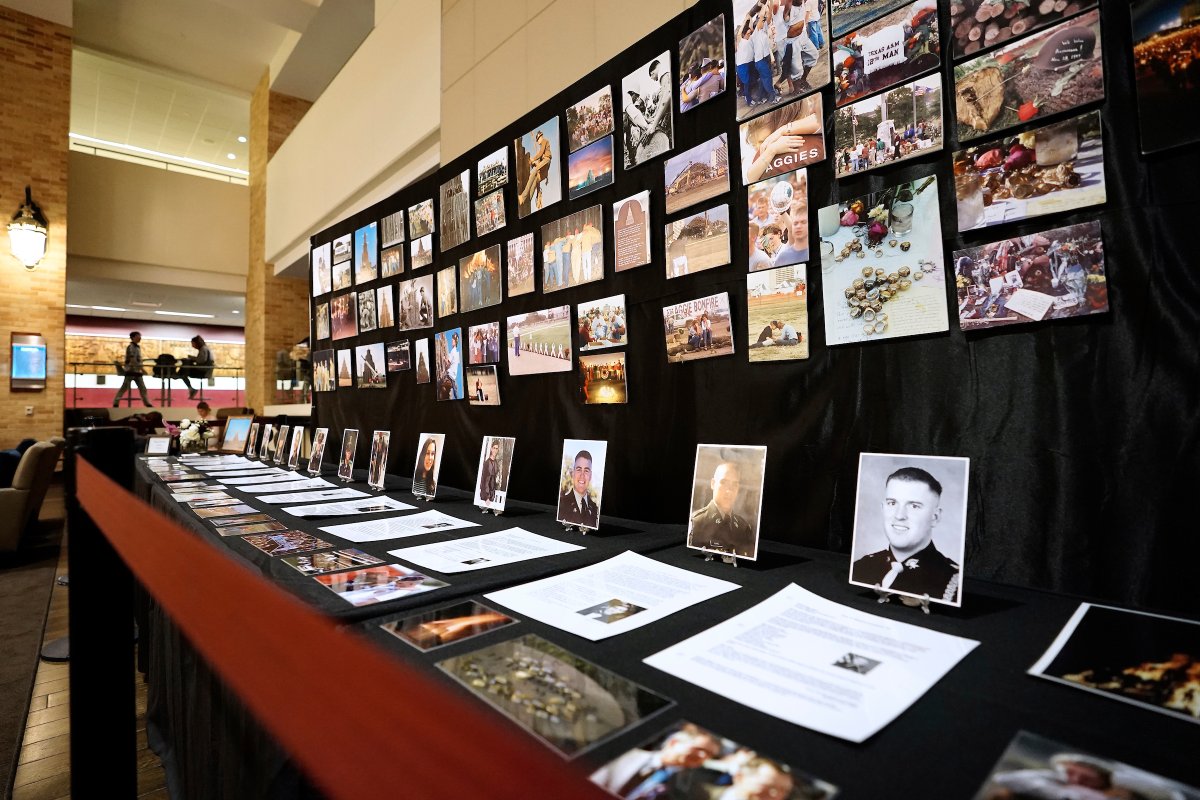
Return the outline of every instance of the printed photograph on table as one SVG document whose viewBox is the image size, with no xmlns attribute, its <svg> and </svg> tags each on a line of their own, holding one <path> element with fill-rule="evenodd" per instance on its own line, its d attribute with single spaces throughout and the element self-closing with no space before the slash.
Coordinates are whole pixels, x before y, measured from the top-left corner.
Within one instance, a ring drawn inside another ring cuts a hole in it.
<svg viewBox="0 0 1200 800">
<path fill-rule="evenodd" d="M 1139 0 L 1132 5 L 1133 59 L 1142 154 L 1153 153 L 1200 140 L 1200 112 L 1196 100 L 1200 79 L 1194 75 L 1200 56 L 1200 17 L 1190 0 Z M 1190 81 L 1181 78 L 1191 69 Z"/>
<path fill-rule="evenodd" d="M 959 231 L 970 230 L 1105 203 L 1106 191 L 1100 111 L 1093 111 L 1078 117 L 956 152 L 954 156 L 954 171 Z"/>
<path fill-rule="evenodd" d="M 909 5 L 892 12 L 834 41 L 832 54 L 835 96 L 835 106 L 839 107 L 939 68 L 941 61 L 940 40 L 936 0 L 918 0 Z"/>
<path fill-rule="evenodd" d="M 353 355 L 353 351 L 349 349 L 336 351 L 337 357 L 337 388 L 349 388 L 354 386 L 354 372 L 352 364 Z"/>
<path fill-rule="evenodd" d="M 470 228 L 471 198 L 469 185 L 470 179 L 470 170 L 464 170 L 460 174 L 441 184 L 439 190 L 439 218 L 440 251 L 444 253 L 469 240 L 471 235 Z"/>
<path fill-rule="evenodd" d="M 342 443 L 339 457 L 337 474 L 340 479 L 347 481 L 353 481 L 353 470 L 359 431 L 355 429 L 344 429 Z"/>
<path fill-rule="evenodd" d="M 308 463 L 307 471 L 312 474 L 320 474 L 323 462 L 323 458 L 328 435 L 328 428 L 320 427 L 315 430 L 312 447 Z"/>
<path fill-rule="evenodd" d="M 357 302 L 355 292 L 345 294 L 332 297 L 330 303 L 330 308 L 332 332 L 332 337 L 335 341 L 358 335 L 357 312 Z"/>
<path fill-rule="evenodd" d="M 739 126 L 742 184 L 748 184 L 793 171 L 823 161 L 826 157 L 824 138 L 821 94 L 817 93 L 771 111 Z"/>
<path fill-rule="evenodd" d="M 529 233 L 507 242 L 507 296 L 511 297 L 534 292 L 535 250 L 533 233 Z"/>
<path fill-rule="evenodd" d="M 403 209 L 385 217 L 379 222 L 380 248 L 388 248 L 405 241 L 405 219 Z"/>
<path fill-rule="evenodd" d="M 372 437 L 368 469 L 368 485 L 381 491 L 384 487 L 388 450 L 391 432 L 375 430 Z"/>
<path fill-rule="evenodd" d="M 342 573 L 317 575 L 313 579 L 337 594 L 348 603 L 358 607 L 396 600 L 450 585 L 427 576 L 393 563 L 393 565 L 375 566 Z"/>
<path fill-rule="evenodd" d="M 371 388 L 384 389 L 387 384 L 385 367 L 386 358 L 383 342 L 356 346 L 356 362 L 358 366 L 356 377 L 356 384 L 358 388 Z"/>
<path fill-rule="evenodd" d="M 418 439 L 419 444 L 416 456 L 412 486 L 412 491 L 414 495 L 431 498 L 436 495 L 438 477 L 442 458 L 445 435 L 438 433 L 421 433 Z"/>
<path fill-rule="evenodd" d="M 969 459 L 956 457 L 860 453 L 849 583 L 939 603 L 961 606 L 962 568 L 965 544 Z"/>
<path fill-rule="evenodd" d="M 222 536 L 244 536 L 250 534 L 257 534 L 288 530 L 287 525 L 276 521 L 265 521 L 263 522 L 222 527 L 217 528 L 216 532 Z M 225 519 L 211 520 L 212 524 L 228 521 Z M 230 520 L 245 518 L 239 517 L 226 519 Z M 247 515 L 247 517 L 258 515 Z"/>
<path fill-rule="evenodd" d="M 955 103 L 958 142 L 962 142 L 1101 100 L 1105 94 L 1099 9 L 1083 14 L 954 67 Z"/>
<path fill-rule="evenodd" d="M 394 621 L 381 624 L 381 628 L 422 651 L 428 651 L 444 645 L 466 640 L 516 622 L 513 618 L 477 602 L 466 601 L 448 607 L 415 614 Z"/>
<path fill-rule="evenodd" d="M 274 457 L 275 427 L 271 424 L 266 424 L 263 429 L 261 447 L 258 455 L 259 459 L 265 461 Z"/>
<path fill-rule="evenodd" d="M 238 505 L 193 509 L 193 513 L 197 516 L 203 519 L 210 520 L 217 518 L 235 516 L 252 513 L 257 510 L 251 506 L 243 504 Z"/>
<path fill-rule="evenodd" d="M 509 316 L 506 323 L 507 339 L 507 362 L 510 375 L 520 375 L 570 371 L 572 367 L 572 333 L 570 305 L 562 305 L 557 307 Z"/>
<path fill-rule="evenodd" d="M 721 14 L 681 40 L 679 45 L 680 71 L 679 91 L 680 95 L 680 113 L 686 112 L 724 92 L 726 85 L 726 65 L 724 15 Z"/>
<path fill-rule="evenodd" d="M 461 328 L 456 328 L 435 334 L 434 339 L 434 354 L 436 389 L 437 400 L 464 400 L 464 383 L 462 363 L 462 349 Z"/>
<path fill-rule="evenodd" d="M 952 56 L 956 60 L 1038 30 L 1096 5 L 1096 0 L 1036 0 L 1032 2 L 1006 2 L 994 0 L 965 0 L 955 6 L 951 16 Z M 1172 0 L 1177 9 L 1183 3 L 1178 0 Z"/>
<path fill-rule="evenodd" d="M 612 133 L 614 128 L 613 102 L 610 86 L 605 85 L 588 97 L 566 110 L 566 121 L 570 151 L 573 152 L 605 135 Z"/>
<path fill-rule="evenodd" d="M 668 152 L 674 145 L 671 61 L 670 52 L 666 51 L 642 67 L 622 78 L 622 148 L 625 170 L 631 169 Z"/>
<path fill-rule="evenodd" d="M 717 294 L 664 307 L 663 311 L 665 342 L 668 362 L 674 363 L 734 354 L 734 345 L 730 317 L 729 297 L 727 291 Z"/>
<path fill-rule="evenodd" d="M 482 440 L 475 492 L 474 503 L 477 507 L 503 511 L 505 506 L 513 456 L 515 447 L 515 438 L 486 436 Z"/>
<path fill-rule="evenodd" d="M 429 354 L 429 338 L 422 338 L 415 341 L 414 346 L 415 357 L 414 361 L 415 367 L 415 380 L 417 384 L 426 384 L 431 382 L 431 372 L 429 368 L 430 361 Z"/>
<path fill-rule="evenodd" d="M 565 756 L 572 756 L 639 723 L 651 715 L 671 705 L 672 701 L 532 634 L 528 634 L 438 662 L 438 667 L 482 700 Z M 536 714 L 531 708 L 572 707 L 576 713 Z M 501 687 L 498 691 L 489 691 L 484 687 Z"/>
<path fill-rule="evenodd" d="M 543 273 L 542 288 L 545 293 L 604 279 L 603 215 L 601 206 L 594 206 L 541 226 Z"/>
<path fill-rule="evenodd" d="M 824 0 L 794 0 L 773 5 L 754 0 L 733 0 L 733 36 L 735 56 L 736 96 L 736 119 L 740 121 L 784 103 L 792 101 L 826 85 L 830 80 L 829 26 Z"/>
<path fill-rule="evenodd" d="M 581 398 L 584 404 L 624 404 L 628 402 L 625 351 L 592 355 L 580 355 L 579 360 L 579 381 Z"/>
<path fill-rule="evenodd" d="M 748 271 L 753 272 L 805 262 L 809 261 L 809 228 L 808 181 L 806 169 L 764 180 L 749 187 L 747 197 L 749 217 L 748 226 L 749 242 Z"/>
<path fill-rule="evenodd" d="M 581 303 L 576 307 L 577 331 L 576 349 L 580 352 L 627 345 L 627 339 L 625 298 L 623 294 Z"/>
<path fill-rule="evenodd" d="M 817 211 L 821 239 L 823 296 L 826 344 L 830 346 L 948 331 L 950 327 L 936 176 L 900 184 Z"/>
<path fill-rule="evenodd" d="M 759 539 L 759 527 L 767 449 L 761 446 L 698 444 L 696 455 L 686 547 L 706 552 L 756 561 Z"/>
<path fill-rule="evenodd" d="M 501 402 L 499 388 L 498 373 L 496 365 L 477 365 L 466 367 L 466 382 L 468 390 L 467 397 L 470 405 L 500 406 Z"/>
<path fill-rule="evenodd" d="M 498 321 L 471 326 L 468 331 L 469 347 L 469 363 L 474 365 L 481 364 L 494 364 L 499 363 L 500 353 L 502 346 Z"/>
<path fill-rule="evenodd" d="M 336 291 L 350 287 L 353 282 L 353 264 L 351 259 L 352 243 L 352 234 L 348 234 L 333 241 L 332 289 Z"/>
<path fill-rule="evenodd" d="M 836 109 L 832 154 L 836 177 L 845 177 L 940 151 L 943 147 L 943 117 L 941 79 L 940 73 L 936 73 Z"/>
<path fill-rule="evenodd" d="M 307 576 L 317 575 L 354 568 L 382 564 L 383 560 L 355 548 L 327 551 L 309 554 L 284 557 L 281 561 Z"/>
<path fill-rule="evenodd" d="M 320 303 L 316 305 L 314 320 L 314 335 L 317 340 L 331 339 L 331 321 L 329 303 Z"/>
<path fill-rule="evenodd" d="M 728 139 L 726 134 L 722 134 L 668 159 L 664 162 L 664 180 L 666 200 L 666 213 L 671 214 L 729 191 Z"/>
<path fill-rule="evenodd" d="M 250 458 L 254 458 L 257 451 L 256 448 L 260 426 L 256 421 L 251 424 L 244 455 Z"/>
<path fill-rule="evenodd" d="M 493 192 L 508 183 L 508 152 L 507 147 L 501 147 L 500 149 L 479 160 L 477 164 L 477 189 L 478 195 L 483 196 Z"/>
<path fill-rule="evenodd" d="M 385 278 L 392 277 L 401 274 L 404 270 L 403 252 L 404 248 L 403 244 L 384 249 L 381 254 L 381 277 Z"/>
<path fill-rule="evenodd" d="M 809 358 L 806 264 L 799 264 L 747 274 L 747 291 L 748 360 L 752 363 L 795 360 Z"/>
<path fill-rule="evenodd" d="M 242 453 L 246 450 L 247 437 L 254 416 L 230 416 L 226 420 L 219 450 L 223 453 Z"/>
<path fill-rule="evenodd" d="M 665 227 L 666 278 L 675 278 L 730 264 L 730 242 L 729 205 L 723 204 L 668 223 Z"/>
<path fill-rule="evenodd" d="M 427 235 L 414 239 L 409 243 L 410 253 L 410 264 L 412 269 L 418 269 L 429 265 L 433 263 L 433 252 L 432 235 Z"/>
<path fill-rule="evenodd" d="M 518 214 L 521 219 L 562 199 L 562 163 L 559 130 L 559 118 L 556 116 L 514 141 L 515 162 L 514 181 L 517 194 Z"/>
<path fill-rule="evenodd" d="M 410 340 L 405 339 L 386 343 L 386 372 L 391 373 L 405 371 L 412 369 L 410 347 Z"/>
<path fill-rule="evenodd" d="M 614 178 L 613 136 L 606 136 L 584 147 L 568 156 L 568 197 L 572 200 L 592 192 L 612 185 Z"/>
<path fill-rule="evenodd" d="M 614 203 L 613 210 L 615 253 L 614 263 L 617 272 L 648 264 L 650 260 L 650 194 L 648 190 Z"/>
<path fill-rule="evenodd" d="M 661 800 L 690 800 L 694 798 L 722 798 L 731 793 L 731 787 L 738 787 L 736 798 L 778 798 L 782 800 L 828 800 L 838 793 L 837 787 L 690 722 L 678 722 L 638 747 L 624 752 L 591 774 L 591 781 L 622 800 L 639 800 L 652 797 Z M 637 780 L 647 769 L 651 770 L 643 780 Z"/>
<path fill-rule="evenodd" d="M 296 530 L 287 530 L 277 532 L 257 534 L 242 537 L 243 541 L 268 555 L 276 556 L 291 553 L 308 552 L 331 547 L 331 544 L 302 531 Z"/>
<path fill-rule="evenodd" d="M 327 293 L 332 290 L 332 282 L 331 259 L 332 255 L 331 244 L 328 242 L 310 250 L 310 256 L 312 275 L 312 293 L 314 297 Z"/>
<path fill-rule="evenodd" d="M 376 288 L 376 305 L 377 327 L 386 330 L 396 326 L 396 319 L 393 307 L 393 288 L 391 284 Z"/>
<path fill-rule="evenodd" d="M 598 529 L 603 491 L 604 470 L 606 459 L 607 442 L 600 440 L 564 439 L 557 494 L 557 521 L 566 525 L 594 530 Z"/>
<path fill-rule="evenodd" d="M 373 222 L 356 230 L 354 236 L 354 280 L 357 285 L 374 280 L 379 277 L 378 262 L 378 250 L 377 223 Z"/>
<path fill-rule="evenodd" d="M 1079 317 L 1109 311 L 1101 223 L 1094 221 L 1001 240 L 953 253 L 960 328 L 970 330 L 1014 324 Z"/>
<path fill-rule="evenodd" d="M 377 329 L 376 304 L 376 294 L 374 289 L 368 289 L 357 293 L 358 317 L 358 323 L 359 333 L 365 333 Z"/>
<path fill-rule="evenodd" d="M 468 312 L 499 304 L 502 299 L 501 246 L 497 244 L 482 250 L 478 251 L 459 260 L 459 293 L 462 312 Z"/>
<path fill-rule="evenodd" d="M 304 439 L 305 429 L 302 427 L 297 427 L 293 430 L 292 439 L 288 448 L 287 465 L 288 469 L 294 471 L 298 468 Z"/>
<path fill-rule="evenodd" d="M 428 199 L 408 208 L 408 225 L 409 239 L 413 240 L 427 236 L 435 232 L 435 225 L 432 199 Z"/>
<path fill-rule="evenodd" d="M 433 312 L 433 275 L 429 274 L 398 283 L 397 326 L 399 330 L 408 330 L 434 327 Z"/>
<path fill-rule="evenodd" d="M 437 313 L 438 317 L 444 319 L 448 316 L 458 312 L 457 284 L 457 268 L 452 265 L 437 271 L 437 296 L 438 308 Z"/>
<path fill-rule="evenodd" d="M 474 208 L 476 235 L 482 236 L 504 227 L 506 223 L 504 199 L 504 194 L 502 190 L 498 190 L 475 201 Z"/>
</svg>

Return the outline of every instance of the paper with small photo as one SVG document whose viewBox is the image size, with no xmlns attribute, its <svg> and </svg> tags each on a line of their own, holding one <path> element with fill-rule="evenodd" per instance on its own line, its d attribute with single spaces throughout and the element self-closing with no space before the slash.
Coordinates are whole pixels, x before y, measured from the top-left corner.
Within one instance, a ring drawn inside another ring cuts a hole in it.
<svg viewBox="0 0 1200 800">
<path fill-rule="evenodd" d="M 388 511 L 402 511 L 415 510 L 414 506 L 386 496 L 379 496 L 357 500 L 300 505 L 281 508 L 281 512 L 300 517 L 318 517 L 345 516 L 378 513 Z"/>
<path fill-rule="evenodd" d="M 439 542 L 388 551 L 388 554 L 426 569 L 445 574 L 480 570 L 517 562 L 543 558 L 583 549 L 583 547 L 536 534 L 520 528 L 506 530 L 444 542 Z"/>
<path fill-rule="evenodd" d="M 426 511 L 418 514 L 368 521 L 321 527 L 320 530 L 356 543 L 379 541 L 448 531 L 472 527 L 479 527 L 478 523 L 471 522 L 436 511 Z"/>
<path fill-rule="evenodd" d="M 334 488 L 325 490 L 305 491 L 261 496 L 256 499 L 264 502 L 274 504 L 297 503 L 306 503 L 330 500 L 354 499 L 370 496 L 363 492 L 348 488 Z"/>
</svg>

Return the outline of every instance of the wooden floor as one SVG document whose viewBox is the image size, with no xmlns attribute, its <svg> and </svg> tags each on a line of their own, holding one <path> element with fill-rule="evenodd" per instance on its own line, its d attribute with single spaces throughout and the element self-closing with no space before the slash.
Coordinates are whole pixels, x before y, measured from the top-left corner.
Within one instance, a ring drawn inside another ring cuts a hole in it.
<svg viewBox="0 0 1200 800">
<path fill-rule="evenodd" d="M 68 663 L 54 664 L 40 661 L 33 688 L 29 714 L 13 788 L 12 800 L 53 800 L 70 797 L 69 713 Z M 165 786 L 165 775 L 158 757 L 148 749 L 145 730 L 146 686 L 140 674 L 135 674 L 137 714 L 137 771 L 138 798 L 169 798 Z M 50 641 L 68 634 L 67 588 L 56 584 L 51 596 L 43 641 Z M 51 488 L 43 505 L 41 519 L 52 519 L 65 517 L 62 486 L 56 483 Z M 65 574 L 67 569 L 67 546 L 65 538 L 55 576 Z"/>
</svg>

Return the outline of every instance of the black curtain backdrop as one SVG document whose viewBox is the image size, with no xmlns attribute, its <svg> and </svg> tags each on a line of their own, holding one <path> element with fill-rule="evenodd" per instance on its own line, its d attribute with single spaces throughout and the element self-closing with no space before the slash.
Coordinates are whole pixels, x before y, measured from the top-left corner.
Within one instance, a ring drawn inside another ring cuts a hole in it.
<svg viewBox="0 0 1200 800">
<path fill-rule="evenodd" d="M 435 401 L 434 384 L 416 385 L 414 371 L 388 375 L 387 391 L 348 389 L 316 394 L 315 419 L 331 429 L 330 459 L 345 427 L 361 428 L 357 458 L 365 465 L 372 429 L 392 430 L 389 471 L 411 476 L 420 431 L 447 434 L 442 484 L 472 488 L 483 435 L 516 436 L 512 497 L 552 503 L 564 437 L 608 440 L 603 512 L 656 522 L 686 522 L 697 442 L 768 446 L 762 537 L 848 553 L 851 542 L 858 458 L 861 452 L 951 455 L 971 458 L 965 574 L 1194 614 L 1200 609 L 1194 582 L 1195 521 L 1179 511 L 1197 483 L 1197 310 L 1200 300 L 1196 253 L 1200 159 L 1192 147 L 1148 157 L 1139 154 L 1129 6 L 1115 0 L 1101 2 L 1106 93 L 1102 111 L 1108 199 L 1106 205 L 958 235 L 951 169 L 954 123 L 952 64 L 943 56 L 944 151 L 836 182 L 829 160 L 808 168 L 813 254 L 808 270 L 811 356 L 808 360 L 750 365 L 746 355 L 746 189 L 739 183 L 731 4 L 704 0 L 426 179 L 312 237 L 315 246 L 437 195 L 439 183 L 470 169 L 472 200 L 476 198 L 475 165 L 503 145 L 510 156 L 505 228 L 442 253 L 423 269 L 405 273 L 366 285 L 381 286 L 443 268 L 478 250 L 532 231 L 540 254 L 540 226 L 598 203 L 605 213 L 605 280 L 544 295 L 539 289 L 493 307 L 438 320 L 428 331 L 376 331 L 338 342 L 314 341 L 314 350 L 421 337 L 458 327 L 505 319 L 508 315 L 624 293 L 628 311 L 628 405 L 583 406 L 576 372 L 509 377 L 505 353 L 499 366 L 502 407 Z M 824 291 L 819 260 L 816 211 L 823 206 L 927 175 L 937 175 L 948 278 L 953 249 L 1094 219 L 1102 220 L 1111 310 L 1105 315 L 964 334 L 956 322 L 953 279 L 946 280 L 951 320 L 949 333 L 860 345 L 826 347 L 821 298 Z M 615 160 L 620 160 L 620 79 L 668 50 L 677 82 L 679 40 L 723 12 L 729 87 L 721 96 L 681 115 L 675 98 L 673 155 L 726 131 L 730 138 L 731 193 L 668 217 L 664 208 L 664 157 L 616 174 L 614 185 L 574 201 L 564 200 L 518 220 L 512 140 L 559 115 L 566 184 L 566 109 L 608 83 L 617 106 Z M 736 354 L 682 365 L 666 363 L 661 307 L 722 291 L 730 294 Z M 731 204 L 731 265 L 667 281 L 662 231 L 666 222 L 727 200 Z M 644 190 L 651 190 L 652 264 L 616 274 L 613 266 L 612 203 Z M 833 89 L 823 88 L 827 143 L 833 130 Z M 940 7 L 943 48 L 948 48 L 948 2 Z M 1180 110 L 1180 125 L 1197 117 L 1195 107 Z"/>
</svg>

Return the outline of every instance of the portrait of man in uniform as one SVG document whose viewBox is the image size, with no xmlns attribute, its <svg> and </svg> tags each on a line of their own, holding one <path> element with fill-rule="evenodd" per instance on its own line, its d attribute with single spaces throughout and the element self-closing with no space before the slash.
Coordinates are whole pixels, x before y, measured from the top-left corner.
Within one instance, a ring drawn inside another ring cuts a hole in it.
<svg viewBox="0 0 1200 800">
<path fill-rule="evenodd" d="M 688 532 L 687 547 L 707 552 L 754 560 L 757 556 L 759 522 L 766 455 L 766 447 L 707 445 L 698 445 Z"/>
<path fill-rule="evenodd" d="M 558 505 L 557 520 L 564 524 L 593 530 L 598 528 L 603 482 L 603 475 L 607 443 L 603 441 L 566 439 L 563 448 L 563 456 L 558 493 Z"/>
</svg>

